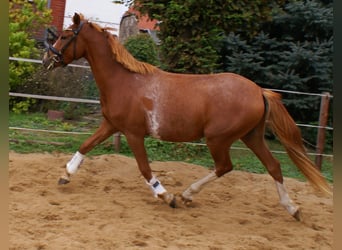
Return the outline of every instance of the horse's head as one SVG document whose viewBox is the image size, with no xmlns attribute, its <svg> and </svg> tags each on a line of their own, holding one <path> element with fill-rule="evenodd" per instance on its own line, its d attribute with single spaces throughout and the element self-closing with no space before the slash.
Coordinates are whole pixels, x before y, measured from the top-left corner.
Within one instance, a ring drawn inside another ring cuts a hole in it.
<svg viewBox="0 0 342 250">
<path fill-rule="evenodd" d="M 65 66 L 70 63 L 74 60 L 81 58 L 84 54 L 84 45 L 81 39 L 77 39 L 82 28 L 84 24 L 84 20 L 82 15 L 76 13 L 73 17 L 73 24 L 63 31 L 56 41 L 53 45 L 49 44 L 46 40 L 45 45 L 47 50 L 43 58 L 43 65 L 49 70 L 59 66 Z"/>
</svg>

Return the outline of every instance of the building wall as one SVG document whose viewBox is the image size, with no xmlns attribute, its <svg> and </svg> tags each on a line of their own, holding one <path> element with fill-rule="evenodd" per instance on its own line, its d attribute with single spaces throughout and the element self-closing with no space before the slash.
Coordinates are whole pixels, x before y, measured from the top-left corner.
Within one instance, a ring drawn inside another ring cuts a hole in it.
<svg viewBox="0 0 342 250">
<path fill-rule="evenodd" d="M 62 31 L 63 29 L 63 25 L 65 13 L 66 0 L 49 0 L 49 6 L 51 10 L 52 8 L 52 17 L 53 15 L 52 21 L 52 25 L 55 26 L 58 31 Z"/>
<path fill-rule="evenodd" d="M 121 43 L 124 43 L 128 37 L 135 35 L 139 33 L 148 33 L 152 38 L 155 42 L 157 44 L 161 43 L 157 36 L 157 32 L 160 28 L 155 25 L 157 24 L 157 20 L 150 20 L 148 16 L 142 16 L 139 11 L 137 11 L 132 8 L 130 8 L 123 16 L 121 19 L 120 26 L 119 35 L 119 39 Z"/>
<path fill-rule="evenodd" d="M 119 36 L 119 40 L 123 45 L 127 38 L 128 38 L 139 33 L 139 30 L 137 24 L 137 20 L 135 14 L 134 14 L 127 12 L 122 18 L 120 23 Z"/>
</svg>

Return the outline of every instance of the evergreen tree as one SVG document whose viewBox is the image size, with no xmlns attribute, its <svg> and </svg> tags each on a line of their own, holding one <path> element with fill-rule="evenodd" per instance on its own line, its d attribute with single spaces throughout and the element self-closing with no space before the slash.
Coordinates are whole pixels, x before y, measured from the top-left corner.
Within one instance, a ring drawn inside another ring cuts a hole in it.
<svg viewBox="0 0 342 250">
<path fill-rule="evenodd" d="M 274 14 L 273 21 L 265 24 L 263 31 L 253 38 L 249 40 L 245 40 L 239 35 L 231 32 L 224 40 L 224 46 L 222 52 L 224 56 L 222 60 L 223 64 L 223 70 L 239 73 L 251 79 L 264 87 L 312 93 L 332 92 L 333 78 L 332 72 L 333 68 L 332 58 L 333 48 L 333 15 L 331 1 L 325 4 L 317 0 L 309 1 L 293 1 L 286 4 L 282 10 Z M 294 98 L 292 93 L 291 98 L 287 99 L 288 94 L 283 94 L 285 104 L 296 121 L 300 123 L 317 123 L 320 105 L 320 98 L 316 96 L 296 96 L 299 98 Z M 314 135 L 308 135 L 308 138 L 316 139 Z"/>
</svg>

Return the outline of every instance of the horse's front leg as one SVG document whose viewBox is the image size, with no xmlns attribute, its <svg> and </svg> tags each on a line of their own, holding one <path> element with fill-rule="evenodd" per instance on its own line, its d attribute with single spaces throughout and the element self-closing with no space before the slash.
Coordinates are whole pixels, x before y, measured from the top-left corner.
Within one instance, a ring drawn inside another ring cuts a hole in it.
<svg viewBox="0 0 342 250">
<path fill-rule="evenodd" d="M 66 168 L 64 173 L 60 178 L 58 183 L 61 184 L 66 184 L 70 182 L 70 179 L 71 175 L 76 173 L 84 158 L 84 155 L 90 151 L 97 145 L 104 141 L 106 139 L 111 135 L 117 131 L 104 119 L 101 124 L 97 131 L 82 144 L 79 149 L 73 156 L 71 160 L 66 164 Z"/>
<path fill-rule="evenodd" d="M 174 195 L 167 192 L 167 191 L 163 186 L 156 176 L 152 175 L 152 171 L 149 165 L 148 159 L 146 151 L 144 144 L 144 136 L 126 135 L 127 141 L 130 147 L 133 152 L 138 165 L 139 169 L 141 173 L 145 179 L 147 184 L 153 192 L 154 196 L 160 198 L 166 202 L 170 206 L 174 208 L 176 207 L 176 200 Z"/>
</svg>

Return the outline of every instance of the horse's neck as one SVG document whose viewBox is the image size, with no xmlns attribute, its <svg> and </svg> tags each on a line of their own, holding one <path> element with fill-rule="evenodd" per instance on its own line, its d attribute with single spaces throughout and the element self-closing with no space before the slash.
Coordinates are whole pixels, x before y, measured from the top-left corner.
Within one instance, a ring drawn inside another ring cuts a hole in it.
<svg viewBox="0 0 342 250">
<path fill-rule="evenodd" d="M 97 85 L 100 91 L 102 93 L 109 83 L 113 88 L 113 84 L 115 84 L 115 79 L 120 75 L 119 72 L 123 70 L 123 66 L 112 59 L 111 52 L 107 46 L 93 46 L 93 49 L 89 49 L 85 57 L 87 60 L 90 66 Z"/>
</svg>

